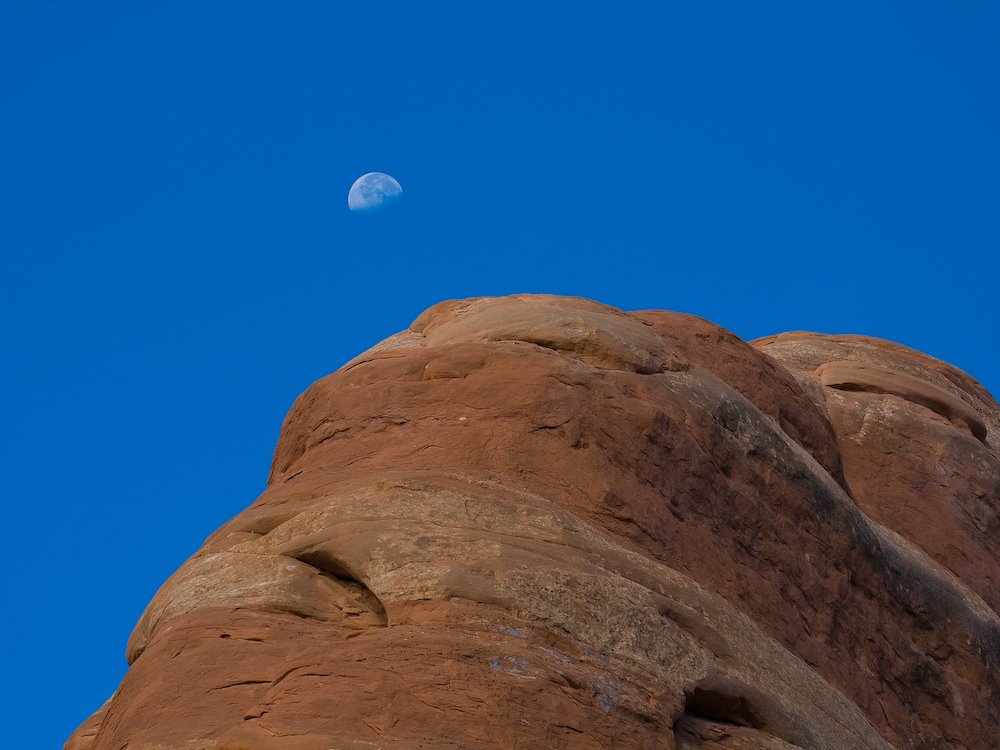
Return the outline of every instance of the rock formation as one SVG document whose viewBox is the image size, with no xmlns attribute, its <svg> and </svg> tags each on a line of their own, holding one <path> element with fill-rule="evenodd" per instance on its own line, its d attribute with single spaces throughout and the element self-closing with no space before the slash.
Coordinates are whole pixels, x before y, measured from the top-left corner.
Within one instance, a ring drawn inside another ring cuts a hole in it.
<svg viewBox="0 0 1000 750">
<path fill-rule="evenodd" d="M 628 313 L 578 298 L 517 296 L 445 302 L 304 392 L 285 419 L 265 494 L 217 532 L 163 585 L 140 619 L 126 649 L 131 667 L 115 695 L 68 740 L 66 750 L 325 750 L 332 748 L 828 748 L 997 748 L 1000 723 L 1000 407 L 978 383 L 953 367 L 896 344 L 863 337 L 792 333 L 749 343 L 700 318 L 659 311 Z"/>
</svg>

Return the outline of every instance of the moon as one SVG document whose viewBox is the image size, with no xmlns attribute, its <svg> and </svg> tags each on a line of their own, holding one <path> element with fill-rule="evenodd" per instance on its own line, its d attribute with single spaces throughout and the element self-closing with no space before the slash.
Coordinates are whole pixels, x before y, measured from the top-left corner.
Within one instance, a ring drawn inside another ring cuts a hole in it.
<svg viewBox="0 0 1000 750">
<path fill-rule="evenodd" d="M 402 194 L 402 189 L 399 183 L 390 175 L 379 172 L 371 172 L 361 176 L 353 183 L 348 195 L 348 207 L 353 212 L 367 212 L 376 210 L 399 199 Z"/>
</svg>

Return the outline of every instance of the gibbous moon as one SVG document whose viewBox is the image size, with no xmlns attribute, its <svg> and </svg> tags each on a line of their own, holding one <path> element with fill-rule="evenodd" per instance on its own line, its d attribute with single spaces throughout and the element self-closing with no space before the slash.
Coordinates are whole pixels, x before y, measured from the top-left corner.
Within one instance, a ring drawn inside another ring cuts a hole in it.
<svg viewBox="0 0 1000 750">
<path fill-rule="evenodd" d="M 380 172 L 372 172 L 359 177 L 353 184 L 349 191 L 348 200 L 349 209 L 353 212 L 366 212 L 378 209 L 399 199 L 402 193 L 402 189 L 399 183 L 391 176 Z"/>
</svg>

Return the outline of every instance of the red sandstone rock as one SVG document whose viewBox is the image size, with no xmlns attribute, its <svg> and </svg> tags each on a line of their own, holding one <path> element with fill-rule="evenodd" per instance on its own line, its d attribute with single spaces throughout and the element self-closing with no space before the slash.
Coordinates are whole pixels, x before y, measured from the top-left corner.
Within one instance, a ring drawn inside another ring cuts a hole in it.
<svg viewBox="0 0 1000 750">
<path fill-rule="evenodd" d="M 991 747 L 1000 730 L 1000 621 L 997 609 L 998 407 L 987 392 L 953 368 L 887 342 L 793 334 L 749 345 L 701 319 L 665 312 L 626 313 L 578 298 L 519 296 L 443 303 L 304 393 L 285 419 L 266 493 L 218 532 L 164 584 L 140 620 L 127 647 L 131 668 L 110 703 L 66 743 L 73 750 L 322 750 L 330 748 L 900 748 Z"/>
<path fill-rule="evenodd" d="M 1000 447 L 1000 410 L 991 396 L 974 380 L 952 366 L 896 344 L 865 337 L 791 333 L 754 342 L 759 349 L 778 359 L 815 391 L 817 383 L 837 434 L 851 491 L 859 506 L 871 519 L 902 535 L 975 591 L 995 612 L 1000 610 Z"/>
</svg>

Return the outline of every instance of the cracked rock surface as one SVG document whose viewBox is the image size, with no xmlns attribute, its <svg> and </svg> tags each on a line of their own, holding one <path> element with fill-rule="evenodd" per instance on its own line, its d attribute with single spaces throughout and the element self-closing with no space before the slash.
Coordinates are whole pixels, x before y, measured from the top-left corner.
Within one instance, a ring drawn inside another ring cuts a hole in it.
<svg viewBox="0 0 1000 750">
<path fill-rule="evenodd" d="M 305 391 L 284 422 L 265 493 L 217 532 L 163 586 L 145 610 L 126 647 L 131 667 L 117 692 L 66 742 L 65 750 L 309 750 L 399 748 L 774 748 L 990 748 L 1000 732 L 1000 407 L 976 381 L 947 364 L 892 343 L 863 337 L 789 333 L 748 344 L 702 318 L 660 311 L 628 313 L 580 298 L 523 295 L 445 302 Z"/>
</svg>

